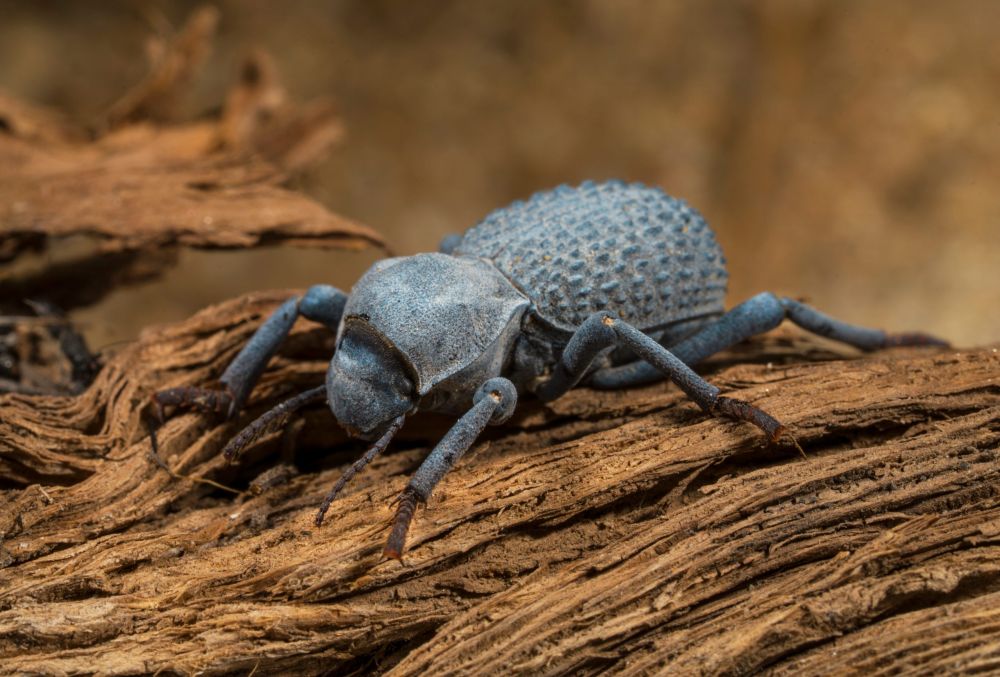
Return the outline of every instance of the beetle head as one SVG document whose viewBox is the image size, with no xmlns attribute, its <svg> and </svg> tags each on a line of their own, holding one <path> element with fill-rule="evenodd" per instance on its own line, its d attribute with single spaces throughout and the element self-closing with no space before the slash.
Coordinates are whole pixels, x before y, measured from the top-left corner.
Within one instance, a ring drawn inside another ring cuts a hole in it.
<svg viewBox="0 0 1000 677">
<path fill-rule="evenodd" d="M 403 361 L 394 347 L 377 331 L 362 319 L 353 319 L 345 322 L 338 347 L 330 364 L 327 376 L 327 388 L 330 407 L 339 424 L 353 436 L 369 439 L 379 438 L 396 418 L 411 411 L 415 406 L 417 398 L 412 380 Z"/>
</svg>

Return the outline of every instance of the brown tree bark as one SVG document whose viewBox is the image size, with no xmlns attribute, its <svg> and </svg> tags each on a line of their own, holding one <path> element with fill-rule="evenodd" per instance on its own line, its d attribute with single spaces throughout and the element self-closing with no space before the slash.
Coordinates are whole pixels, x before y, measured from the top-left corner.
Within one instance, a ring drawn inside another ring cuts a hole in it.
<svg viewBox="0 0 1000 677">
<path fill-rule="evenodd" d="M 254 294 L 204 311 L 182 324 L 149 332 L 110 361 L 87 392 L 77 397 L 0 396 L 0 567 L 0 672 L 7 674 L 249 673 L 532 674 L 585 673 L 876 673 L 996 670 L 1000 665 L 1000 360 L 997 350 L 901 350 L 858 357 L 784 329 L 704 366 L 712 381 L 773 413 L 790 427 L 807 457 L 789 445 L 767 446 L 752 426 L 707 418 L 668 383 L 610 394 L 580 389 L 547 406 L 527 398 L 514 420 L 489 432 L 443 481 L 428 506 L 417 511 L 404 564 L 379 559 L 392 514 L 389 504 L 448 421 L 417 416 L 390 450 L 350 485 L 320 529 L 312 521 L 324 493 L 363 447 L 346 439 L 323 409 L 307 410 L 303 425 L 261 441 L 237 467 L 227 467 L 218 451 L 251 418 L 285 396 L 321 382 L 332 342 L 325 332 L 301 322 L 254 392 L 248 411 L 230 423 L 191 413 L 172 418 L 160 432 L 162 457 L 173 473 L 233 486 L 238 495 L 169 474 L 154 463 L 140 414 L 152 390 L 183 384 L 210 384 L 284 292 Z M 289 482 L 253 496 L 246 487 L 284 452 L 301 470 Z"/>
</svg>

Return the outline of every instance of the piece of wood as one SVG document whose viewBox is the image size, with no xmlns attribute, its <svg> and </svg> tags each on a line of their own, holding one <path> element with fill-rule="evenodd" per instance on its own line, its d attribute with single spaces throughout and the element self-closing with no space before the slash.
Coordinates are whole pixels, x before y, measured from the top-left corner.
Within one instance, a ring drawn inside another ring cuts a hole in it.
<svg viewBox="0 0 1000 677">
<path fill-rule="evenodd" d="M 207 55 L 218 18 L 216 9 L 200 8 L 171 40 L 154 40 L 149 75 L 113 105 L 93 129 L 74 123 L 55 111 L 0 94 L 0 264 L 26 253 L 44 251 L 54 240 L 88 239 L 91 249 L 73 259 L 44 266 L 42 270 L 0 271 L 0 312 L 24 312 L 23 299 L 45 300 L 65 310 L 95 303 L 113 289 L 154 278 L 176 263 L 178 248 L 231 249 L 286 244 L 303 247 L 362 249 L 371 245 L 385 249 L 385 243 L 375 230 L 335 213 L 313 199 L 286 186 L 289 178 L 325 157 L 345 132 L 334 104 L 325 98 L 298 104 L 289 100 L 269 55 L 256 50 L 246 59 L 237 82 L 225 94 L 221 111 L 186 122 L 176 121 L 178 104 Z"/>
<path fill-rule="evenodd" d="M 261 134 L 244 139 L 252 148 L 231 149 L 224 145 L 235 122 L 208 121 L 168 127 L 138 124 L 115 131 L 90 143 L 34 138 L 34 127 L 24 126 L 24 133 L 0 134 L 0 259 L 11 259 L 23 251 L 40 249 L 47 239 L 82 235 L 97 239 L 101 252 L 148 250 L 176 245 L 203 248 L 242 248 L 282 242 L 299 245 L 356 248 L 384 244 L 375 231 L 335 214 L 307 196 L 282 187 L 288 175 L 279 160 L 301 167 L 309 162 L 299 157 L 286 158 L 266 149 L 273 147 L 298 148 L 317 140 L 325 150 L 339 129 L 330 109 L 318 103 L 289 114 L 281 124 L 272 121 Z M 23 105 L 0 96 L 0 120 L 17 120 Z M 37 112 L 34 123 L 48 118 Z"/>
<path fill-rule="evenodd" d="M 702 368 L 720 387 L 768 410 L 790 426 L 808 458 L 789 445 L 767 447 L 752 426 L 707 418 L 669 384 L 611 393 L 578 389 L 548 406 L 526 398 L 519 415 L 472 448 L 415 518 L 404 564 L 379 559 L 392 516 L 391 502 L 447 421 L 421 415 L 409 421 L 398 441 L 347 488 L 320 529 L 312 521 L 322 496 L 363 447 L 347 440 L 324 410 L 309 410 L 295 448 L 300 474 L 260 495 L 232 494 L 168 474 L 152 462 L 140 412 L 155 388 L 211 382 L 285 292 L 253 294 L 206 310 L 182 324 L 152 331 L 111 359 L 91 387 L 79 397 L 0 396 L 0 470 L 7 487 L 0 496 L 0 673 L 230 673 L 542 674 L 614 672 L 736 673 L 953 672 L 1000 668 L 1000 356 L 996 350 L 898 350 L 859 357 L 783 329 Z M 227 440 L 265 407 L 321 381 L 332 342 L 326 332 L 301 321 L 255 391 L 248 412 L 229 424 L 191 413 L 175 417 L 161 431 L 162 456 L 174 472 L 245 488 L 287 442 L 273 435 L 248 454 L 240 468 L 227 468 L 218 453 Z"/>
</svg>

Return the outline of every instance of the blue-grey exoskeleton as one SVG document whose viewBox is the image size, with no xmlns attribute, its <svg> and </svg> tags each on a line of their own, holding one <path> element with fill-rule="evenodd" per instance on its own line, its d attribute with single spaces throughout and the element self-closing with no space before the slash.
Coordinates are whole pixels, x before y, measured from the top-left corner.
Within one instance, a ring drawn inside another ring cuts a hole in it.
<svg viewBox="0 0 1000 677">
<path fill-rule="evenodd" d="M 723 308 L 727 279 L 725 260 L 711 229 L 694 209 L 656 188 L 613 181 L 555 188 L 494 212 L 461 236 L 447 237 L 439 252 L 387 259 L 376 263 L 347 294 L 330 286 L 317 286 L 283 304 L 266 320 L 220 378 L 222 389 L 176 388 L 153 395 L 158 411 L 169 405 L 219 411 L 229 416 L 240 409 L 269 360 L 299 315 L 324 324 L 338 334 L 325 385 L 286 401 L 254 423 L 230 443 L 225 452 L 230 459 L 264 427 L 302 405 L 325 397 L 338 423 L 351 434 L 376 441 L 366 454 L 344 473 L 321 507 L 317 525 L 344 484 L 386 447 L 407 416 L 423 409 L 460 417 L 411 478 L 399 499 L 396 517 L 384 554 L 399 559 L 416 504 L 427 501 L 435 486 L 489 424 L 503 423 L 513 414 L 518 397 L 528 392 L 550 401 L 582 381 L 594 388 L 619 388 L 669 377 L 708 414 L 726 416 L 758 425 L 773 442 L 784 432 L 778 420 L 752 405 L 726 396 L 691 370 L 691 366 L 740 341 L 773 328 L 786 318 L 810 331 L 868 350 L 897 345 L 945 344 L 925 334 L 892 334 L 839 322 L 793 300 L 764 292 L 727 311 Z"/>
</svg>

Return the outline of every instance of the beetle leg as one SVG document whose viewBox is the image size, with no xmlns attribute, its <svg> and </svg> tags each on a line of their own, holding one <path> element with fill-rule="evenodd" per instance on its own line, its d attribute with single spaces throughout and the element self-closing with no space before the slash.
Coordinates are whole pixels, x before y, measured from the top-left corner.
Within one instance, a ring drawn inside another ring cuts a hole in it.
<svg viewBox="0 0 1000 677">
<path fill-rule="evenodd" d="M 517 400 L 516 387 L 507 378 L 496 377 L 485 382 L 476 393 L 473 406 L 446 434 L 421 464 L 397 500 L 398 506 L 391 533 L 383 552 L 384 557 L 401 560 L 410 523 L 418 503 L 426 503 L 436 485 L 458 460 L 472 445 L 488 424 L 497 424 L 506 421 L 513 413 Z"/>
<path fill-rule="evenodd" d="M 348 296 L 343 292 L 327 285 L 317 285 L 310 288 L 304 296 L 290 298 L 269 316 L 229 365 L 219 380 L 223 386 L 221 390 L 196 387 L 181 387 L 162 390 L 152 396 L 154 410 L 159 420 L 163 421 L 165 407 L 220 413 L 228 418 L 241 408 L 269 361 L 288 334 L 299 315 L 326 325 L 335 331 Z"/>
<path fill-rule="evenodd" d="M 569 341 L 551 378 L 535 391 L 542 400 L 551 400 L 560 396 L 577 383 L 599 353 L 608 347 L 619 346 L 628 348 L 639 358 L 649 363 L 676 384 L 708 414 L 724 416 L 753 423 L 767 434 L 769 440 L 773 442 L 784 432 L 783 426 L 770 415 L 754 406 L 736 399 L 720 396 L 720 389 L 700 377 L 677 356 L 641 331 L 605 312 L 600 312 L 592 315 L 582 324 Z"/>
<path fill-rule="evenodd" d="M 883 331 L 856 326 L 829 317 L 800 302 L 766 292 L 757 295 L 736 306 L 716 321 L 675 345 L 670 346 L 670 351 L 683 362 L 690 366 L 755 335 L 761 334 L 775 328 L 786 318 L 808 331 L 845 343 L 866 351 L 889 347 L 913 345 L 933 345 L 948 346 L 946 342 L 929 335 L 920 333 L 889 334 Z M 632 363 L 595 372 L 588 382 L 590 386 L 601 389 L 615 389 L 654 382 L 663 379 L 662 372 L 649 363 L 641 360 Z"/>
<path fill-rule="evenodd" d="M 232 390 L 234 394 L 233 412 L 240 409 L 271 358 L 290 331 L 299 314 L 323 324 L 335 330 L 347 298 L 346 294 L 332 287 L 324 285 L 318 285 L 309 289 L 303 297 L 294 297 L 283 304 L 263 323 L 229 366 L 220 378 L 220 382 Z"/>
</svg>

